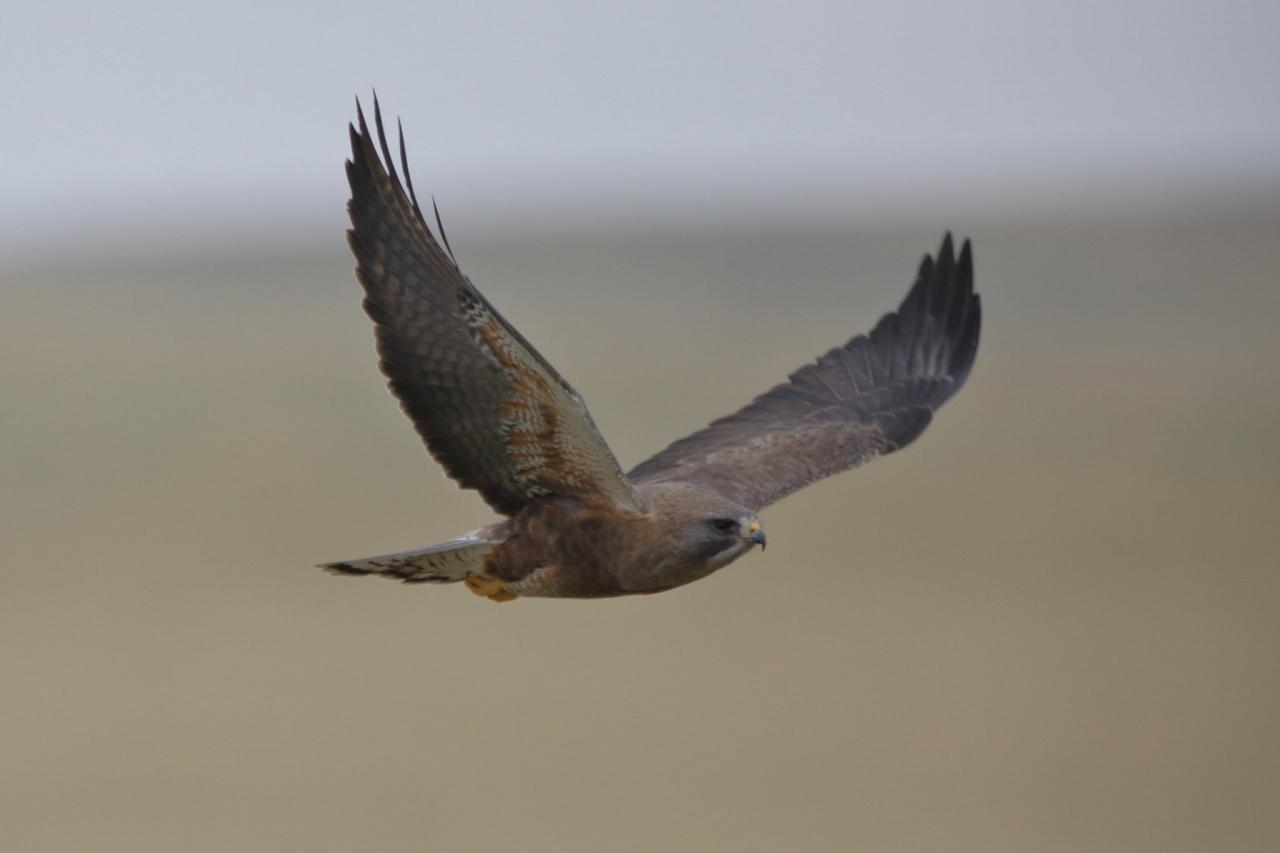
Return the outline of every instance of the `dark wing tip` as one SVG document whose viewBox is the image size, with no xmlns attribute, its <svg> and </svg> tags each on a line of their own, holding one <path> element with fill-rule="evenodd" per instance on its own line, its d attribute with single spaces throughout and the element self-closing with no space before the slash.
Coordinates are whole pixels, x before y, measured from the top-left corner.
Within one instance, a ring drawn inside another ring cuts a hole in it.
<svg viewBox="0 0 1280 853">
<path fill-rule="evenodd" d="M 980 294 L 972 294 L 969 311 L 962 332 L 958 338 L 953 359 L 950 366 L 956 388 L 963 384 L 975 361 L 981 333 L 982 317 L 982 307 Z"/>
<path fill-rule="evenodd" d="M 368 131 L 367 124 L 360 100 L 357 95 L 356 101 L 357 119 L 359 130 L 361 135 L 367 135 Z"/>
<path fill-rule="evenodd" d="M 981 305 L 973 285 L 973 258 L 971 241 L 964 240 L 957 255 L 952 234 L 947 231 L 936 254 L 922 257 L 915 282 L 895 313 L 885 315 L 870 333 L 870 343 L 877 364 L 885 366 L 885 378 L 897 381 L 916 379 L 944 379 L 930 405 L 936 409 L 962 385 L 975 359 L 980 329 Z"/>
<path fill-rule="evenodd" d="M 402 182 L 388 139 L 377 94 L 375 89 L 373 95 L 373 127 L 376 132 L 376 145 L 359 97 L 355 97 L 357 117 L 355 124 L 349 123 L 349 133 L 353 157 L 345 165 L 353 200 L 366 193 L 391 198 L 394 204 L 407 206 L 419 225 L 432 243 L 436 242 L 436 237 L 424 216 L 418 202 L 409 170 L 403 126 L 397 117 L 399 159 L 404 178 Z M 457 269 L 457 262 L 446 242 L 448 260 Z"/>
<path fill-rule="evenodd" d="M 457 264 L 456 257 L 453 251 L 446 233 L 434 194 L 432 197 L 432 205 L 438 229 L 445 247 L 456 266 Z M 415 198 L 414 202 L 416 207 L 417 203 Z"/>
<path fill-rule="evenodd" d="M 393 183 L 400 184 L 396 169 L 394 160 L 391 155 L 385 133 L 379 102 L 375 91 L 373 96 L 374 104 L 374 121 L 382 157 Z"/>
<path fill-rule="evenodd" d="M 936 255 L 926 254 L 922 257 L 915 282 L 898 309 L 898 313 L 906 314 L 923 309 L 932 314 L 939 312 L 939 304 L 932 300 L 920 300 L 921 292 L 930 292 L 934 297 L 943 296 L 951 297 L 943 303 L 942 311 L 947 312 L 956 305 L 954 297 L 961 297 L 960 303 L 973 295 L 973 266 L 971 240 L 966 239 L 962 244 L 957 258 L 951 233 L 947 231 Z"/>
</svg>

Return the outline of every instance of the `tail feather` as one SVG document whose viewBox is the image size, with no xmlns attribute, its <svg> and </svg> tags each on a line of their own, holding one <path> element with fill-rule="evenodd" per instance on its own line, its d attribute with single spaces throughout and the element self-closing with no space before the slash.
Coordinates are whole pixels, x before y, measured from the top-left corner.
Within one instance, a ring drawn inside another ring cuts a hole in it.
<svg viewBox="0 0 1280 853">
<path fill-rule="evenodd" d="M 420 549 L 390 554 L 322 564 L 318 567 L 331 573 L 345 575 L 378 575 L 408 583 L 447 583 L 461 581 L 469 574 L 481 574 L 485 555 L 505 538 L 491 528 L 482 528 L 452 540 Z"/>
</svg>

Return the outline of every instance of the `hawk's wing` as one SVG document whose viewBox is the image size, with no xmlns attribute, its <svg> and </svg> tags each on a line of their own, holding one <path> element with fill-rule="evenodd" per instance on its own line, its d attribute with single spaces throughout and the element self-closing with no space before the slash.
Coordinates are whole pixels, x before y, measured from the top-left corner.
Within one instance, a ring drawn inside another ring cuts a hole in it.
<svg viewBox="0 0 1280 853">
<path fill-rule="evenodd" d="M 935 410 L 962 385 L 975 359 L 981 320 L 980 298 L 973 292 L 971 251 L 967 240 L 956 260 L 949 233 L 945 238 L 936 263 L 928 255 L 922 261 L 916 282 L 896 313 L 885 315 L 869 335 L 860 335 L 789 375 L 789 382 L 774 387 L 737 412 L 717 420 L 704 429 L 677 441 L 627 474 L 633 482 L 681 481 L 704 485 L 755 511 L 817 480 L 848 469 L 905 446 L 923 432 Z"/>
<path fill-rule="evenodd" d="M 352 157 L 345 167 L 351 189 L 349 243 L 357 261 L 357 277 L 365 291 L 364 308 L 375 323 L 381 371 L 434 458 L 464 487 L 477 489 L 494 510 L 511 515 L 532 500 L 556 494 L 635 510 L 639 506 L 613 455 L 596 428 L 581 397 L 493 307 L 463 275 L 445 246 L 437 242 L 423 217 L 412 188 L 401 134 L 400 155 L 408 190 L 401 183 L 385 139 L 376 99 L 375 122 L 385 167 L 358 105 L 359 127 L 350 127 Z"/>
</svg>

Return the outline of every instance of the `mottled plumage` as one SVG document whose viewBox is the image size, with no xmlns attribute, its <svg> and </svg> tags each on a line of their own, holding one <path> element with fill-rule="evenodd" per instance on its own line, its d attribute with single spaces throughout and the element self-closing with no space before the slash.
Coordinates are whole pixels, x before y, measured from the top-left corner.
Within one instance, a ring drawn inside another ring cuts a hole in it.
<svg viewBox="0 0 1280 853">
<path fill-rule="evenodd" d="M 765 541 L 756 512 L 808 484 L 906 446 L 926 428 L 934 411 L 963 385 L 975 358 L 981 323 L 981 301 L 974 292 L 971 253 L 967 240 L 957 258 L 948 234 L 935 260 L 926 256 L 899 311 L 884 316 L 870 333 L 831 350 L 740 410 L 671 445 L 624 475 L 577 392 L 493 307 L 459 270 L 441 226 L 439 243 L 417 204 L 400 135 L 401 183 L 374 102 L 377 145 L 359 109 L 346 173 L 351 187 L 349 240 L 369 316 L 374 320 L 381 370 L 432 455 L 461 486 L 475 489 L 505 519 L 450 541 L 416 551 L 327 564 L 323 567 L 343 574 L 378 574 L 411 582 L 465 582 L 474 591 L 499 601 L 531 596 L 587 598 L 662 591 L 704 577 Z"/>
<path fill-rule="evenodd" d="M 356 274 L 366 293 L 364 308 L 374 321 L 381 367 L 390 387 L 437 461 L 464 487 L 475 488 L 497 512 L 512 514 L 534 500 L 556 495 L 577 497 L 588 503 L 606 503 L 631 510 L 638 509 L 630 487 L 578 395 L 522 336 L 511 327 L 460 271 L 452 256 L 435 240 L 412 193 L 406 194 L 395 172 L 375 102 L 375 120 L 387 169 L 380 161 L 362 113 L 350 131 L 353 155 L 346 168 L 351 190 L 349 243 L 357 261 Z M 402 163 L 408 180 L 402 137 Z"/>
</svg>

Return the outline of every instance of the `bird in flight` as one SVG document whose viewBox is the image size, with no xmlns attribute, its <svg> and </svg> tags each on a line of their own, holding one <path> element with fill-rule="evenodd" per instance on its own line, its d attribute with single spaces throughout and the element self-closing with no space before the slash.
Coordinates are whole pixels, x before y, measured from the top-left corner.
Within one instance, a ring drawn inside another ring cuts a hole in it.
<svg viewBox="0 0 1280 853">
<path fill-rule="evenodd" d="M 321 568 L 344 575 L 377 575 L 412 583 L 463 583 L 474 592 L 497 602 L 524 597 L 595 598 L 665 591 L 705 577 L 767 542 L 759 511 L 811 483 L 905 447 L 923 432 L 936 410 L 962 386 L 973 364 L 980 335 L 981 304 L 973 288 L 972 252 L 967 240 L 956 256 L 949 233 L 935 258 L 924 256 L 912 287 L 896 311 L 883 316 L 871 331 L 827 352 L 742 408 L 677 441 L 624 474 L 578 393 L 496 309 L 459 269 L 437 212 L 437 241 L 416 199 L 400 131 L 398 174 L 374 99 L 375 139 L 357 102 L 357 124 L 349 126 L 352 155 L 345 167 L 351 191 L 349 240 L 367 313 L 374 323 L 381 371 L 434 459 L 463 488 L 475 489 L 503 519 L 461 536 L 423 549 L 325 564 Z"/>
</svg>

